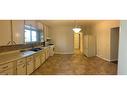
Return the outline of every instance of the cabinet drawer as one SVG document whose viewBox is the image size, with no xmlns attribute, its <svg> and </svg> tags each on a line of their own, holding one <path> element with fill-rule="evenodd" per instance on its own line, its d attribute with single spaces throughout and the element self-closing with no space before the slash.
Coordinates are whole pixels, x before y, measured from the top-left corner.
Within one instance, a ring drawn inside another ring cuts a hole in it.
<svg viewBox="0 0 127 95">
<path fill-rule="evenodd" d="M 13 74 L 13 69 L 8 69 L 8 70 L 1 72 L 0 75 L 13 75 L 14 73 Z"/>
<path fill-rule="evenodd" d="M 26 63 L 26 59 L 24 58 L 22 59 L 21 59 L 17 61 L 17 65 L 27 64 Z"/>
<path fill-rule="evenodd" d="M 6 63 L 2 65 L 0 65 L 0 72 L 2 72 L 11 68 L 13 68 L 13 66 L 15 62 L 9 62 L 11 63 Z"/>
<path fill-rule="evenodd" d="M 29 56 L 28 58 L 27 56 L 27 62 L 33 61 L 33 56 Z"/>
</svg>

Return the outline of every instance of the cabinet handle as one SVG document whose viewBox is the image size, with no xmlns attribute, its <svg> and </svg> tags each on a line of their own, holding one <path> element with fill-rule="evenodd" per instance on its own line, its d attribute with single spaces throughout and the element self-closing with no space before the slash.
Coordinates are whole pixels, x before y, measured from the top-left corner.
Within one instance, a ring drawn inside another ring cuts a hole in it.
<svg viewBox="0 0 127 95">
<path fill-rule="evenodd" d="M 30 65 L 32 63 L 28 62 L 27 65 Z"/>
<path fill-rule="evenodd" d="M 5 69 L 9 67 L 7 66 L 6 66 L 1 69 Z"/>
<path fill-rule="evenodd" d="M 21 64 L 23 61 L 20 61 Z"/>
<path fill-rule="evenodd" d="M 27 65 L 23 65 L 23 69 L 25 66 Z"/>
</svg>

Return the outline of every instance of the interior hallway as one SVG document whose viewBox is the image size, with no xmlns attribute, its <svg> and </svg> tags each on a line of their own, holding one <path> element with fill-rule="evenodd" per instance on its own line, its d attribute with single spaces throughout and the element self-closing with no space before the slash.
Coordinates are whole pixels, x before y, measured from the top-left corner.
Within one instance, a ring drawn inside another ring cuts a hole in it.
<svg viewBox="0 0 127 95">
<path fill-rule="evenodd" d="M 51 57 L 42 65 L 35 71 L 31 74 L 34 75 L 95 75 L 93 74 L 98 75 L 116 75 L 117 73 L 117 64 L 114 64 L 101 59 L 97 57 L 93 57 L 89 58 L 86 57 L 81 54 L 80 53 L 79 51 L 75 51 L 75 54 L 71 55 L 72 54 L 67 54 L 59 55 L 61 54 L 56 54 L 52 57 Z"/>
</svg>

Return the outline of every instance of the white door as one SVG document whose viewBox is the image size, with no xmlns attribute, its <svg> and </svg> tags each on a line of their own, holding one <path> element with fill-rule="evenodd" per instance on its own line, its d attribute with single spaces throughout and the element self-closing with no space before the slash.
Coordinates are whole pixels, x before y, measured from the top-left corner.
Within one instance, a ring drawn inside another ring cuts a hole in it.
<svg viewBox="0 0 127 95">
<path fill-rule="evenodd" d="M 80 40 L 79 39 L 80 35 L 78 33 L 74 33 L 74 49 L 79 49 L 80 48 L 80 44 L 79 46 L 80 43 Z"/>
</svg>

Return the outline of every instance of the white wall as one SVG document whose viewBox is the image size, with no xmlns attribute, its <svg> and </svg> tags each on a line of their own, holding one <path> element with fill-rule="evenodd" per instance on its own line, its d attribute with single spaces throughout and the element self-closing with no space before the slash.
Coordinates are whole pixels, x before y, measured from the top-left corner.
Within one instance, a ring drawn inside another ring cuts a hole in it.
<svg viewBox="0 0 127 95">
<path fill-rule="evenodd" d="M 96 37 L 97 49 L 97 56 L 98 56 L 106 60 L 110 61 L 110 34 L 111 28 L 118 27 L 119 27 L 119 21 L 112 20 L 114 21 L 108 20 L 110 21 L 107 20 L 105 21 L 101 21 L 97 23 L 93 26 L 93 30 L 91 31 L 94 31 L 96 33 Z"/>
<path fill-rule="evenodd" d="M 73 28 L 67 27 L 59 27 L 55 26 L 57 27 L 50 27 L 49 30 L 49 34 L 52 40 L 56 47 L 55 49 L 55 53 L 60 54 L 72 54 L 74 51 L 74 35 L 72 29 Z"/>
<path fill-rule="evenodd" d="M 119 43 L 119 54 L 118 67 L 118 74 L 127 74 L 127 52 L 126 54 L 127 48 L 127 21 L 120 21 L 120 36 L 119 40 L 120 38 Z"/>
</svg>

